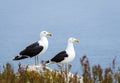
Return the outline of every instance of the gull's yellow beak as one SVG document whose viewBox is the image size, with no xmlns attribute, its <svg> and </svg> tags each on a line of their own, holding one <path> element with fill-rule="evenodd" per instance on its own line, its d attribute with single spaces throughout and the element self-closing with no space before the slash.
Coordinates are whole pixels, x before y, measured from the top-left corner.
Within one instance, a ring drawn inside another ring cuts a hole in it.
<svg viewBox="0 0 120 83">
<path fill-rule="evenodd" d="M 52 36 L 52 34 L 50 33 L 48 33 L 47 36 Z"/>
<path fill-rule="evenodd" d="M 80 42 L 80 40 L 76 39 L 75 38 L 74 42 Z"/>
</svg>

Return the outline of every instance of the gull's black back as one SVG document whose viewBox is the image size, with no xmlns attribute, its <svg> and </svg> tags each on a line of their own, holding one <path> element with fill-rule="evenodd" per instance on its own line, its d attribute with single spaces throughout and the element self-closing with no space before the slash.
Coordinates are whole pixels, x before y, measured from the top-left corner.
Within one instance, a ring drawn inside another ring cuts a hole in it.
<svg viewBox="0 0 120 83">
<path fill-rule="evenodd" d="M 69 56 L 67 55 L 66 51 L 61 51 L 61 52 L 56 55 L 56 56 L 51 59 L 51 61 L 56 62 L 56 63 L 59 62 L 64 61 L 62 60 L 66 59 L 64 58 Z"/>
<path fill-rule="evenodd" d="M 36 42 L 32 44 L 27 47 L 22 51 L 21 50 L 20 55 L 25 55 L 31 57 L 35 56 L 40 53 L 43 49 L 43 46 L 40 46 L 38 42 Z"/>
</svg>

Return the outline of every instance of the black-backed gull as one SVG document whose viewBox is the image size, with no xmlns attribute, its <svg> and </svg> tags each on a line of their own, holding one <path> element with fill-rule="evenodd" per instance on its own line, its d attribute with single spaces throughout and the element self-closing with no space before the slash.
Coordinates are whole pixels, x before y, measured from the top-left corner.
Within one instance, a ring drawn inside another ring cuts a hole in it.
<svg viewBox="0 0 120 83">
<path fill-rule="evenodd" d="M 40 55 L 46 52 L 46 51 L 48 47 L 48 43 L 47 36 L 52 36 L 52 34 L 46 31 L 42 31 L 40 34 L 40 40 L 28 46 L 23 50 L 19 53 L 19 56 L 17 56 L 12 60 L 19 60 L 27 58 L 31 57 L 29 58 L 35 57 L 35 64 L 38 64 L 39 63 L 38 56 L 39 55 Z"/>
</svg>

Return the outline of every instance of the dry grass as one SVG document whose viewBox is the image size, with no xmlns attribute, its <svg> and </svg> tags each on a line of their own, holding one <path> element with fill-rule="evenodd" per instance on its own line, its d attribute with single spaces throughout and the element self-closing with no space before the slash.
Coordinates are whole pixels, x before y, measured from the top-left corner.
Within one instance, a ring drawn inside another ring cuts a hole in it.
<svg viewBox="0 0 120 83">
<path fill-rule="evenodd" d="M 43 68 L 44 72 L 31 71 L 27 71 L 27 68 L 23 70 L 20 66 L 22 65 L 20 65 L 18 66 L 18 70 L 16 74 L 16 71 L 15 73 L 11 64 L 7 63 L 4 67 L 3 65 L 3 71 L 0 72 L 0 83 L 66 83 L 66 79 L 67 73 L 65 69 L 63 72 L 62 68 L 59 67 L 60 71 L 58 74 L 58 72 L 54 70 L 55 71 L 51 71 L 45 68 L 44 69 Z M 83 75 L 83 79 L 84 83 L 120 83 L 120 69 L 119 67 L 117 71 L 115 71 L 115 59 L 113 59 L 112 65 L 113 66 L 105 69 L 102 69 L 100 65 L 96 65 L 91 67 L 89 63 L 89 61 L 87 57 L 88 56 L 83 56 L 80 60 L 81 66 L 82 64 Z M 77 73 L 73 75 L 71 74 L 70 73 L 69 82 L 70 83 L 80 83 L 80 80 L 78 80 L 78 75 Z M 71 65 L 69 65 L 69 72 L 71 68 Z"/>
<path fill-rule="evenodd" d="M 112 62 L 112 67 L 107 68 L 103 69 L 102 69 L 100 65 L 96 65 L 92 67 L 90 67 L 89 61 L 87 57 L 88 56 L 83 56 L 80 60 L 81 66 L 82 64 L 83 72 L 83 76 L 84 80 L 83 78 L 84 82 L 85 83 L 120 83 L 120 71 L 119 67 L 117 71 L 115 71 L 115 57 Z"/>
<path fill-rule="evenodd" d="M 44 68 L 44 70 L 43 68 L 44 72 L 32 71 L 27 71 L 27 67 L 26 69 L 22 69 L 21 65 L 19 65 L 18 71 L 16 74 L 13 70 L 13 66 L 12 68 L 11 64 L 7 63 L 6 66 L 2 67 L 4 68 L 3 72 L 0 73 L 0 83 L 66 83 L 66 79 L 67 73 L 66 71 L 62 71 L 58 72 L 54 70 L 55 71 L 49 71 L 51 70 Z M 78 74 L 76 74 L 72 76 L 72 73 L 69 79 L 69 83 L 76 83 L 78 82 L 77 77 L 78 79 L 77 75 Z"/>
</svg>

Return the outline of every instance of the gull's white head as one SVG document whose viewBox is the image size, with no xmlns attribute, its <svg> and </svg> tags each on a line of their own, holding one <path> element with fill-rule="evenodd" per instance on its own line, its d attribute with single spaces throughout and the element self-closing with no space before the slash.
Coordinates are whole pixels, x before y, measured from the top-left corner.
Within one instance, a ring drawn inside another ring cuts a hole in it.
<svg viewBox="0 0 120 83">
<path fill-rule="evenodd" d="M 75 38 L 71 37 L 68 39 L 68 42 L 73 42 L 71 43 L 75 42 L 79 42 L 81 41 Z"/>
<path fill-rule="evenodd" d="M 52 34 L 46 31 L 42 31 L 40 34 L 40 37 L 43 37 L 52 36 Z"/>
</svg>

